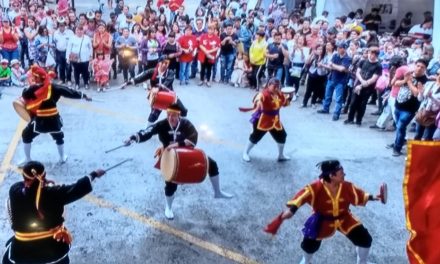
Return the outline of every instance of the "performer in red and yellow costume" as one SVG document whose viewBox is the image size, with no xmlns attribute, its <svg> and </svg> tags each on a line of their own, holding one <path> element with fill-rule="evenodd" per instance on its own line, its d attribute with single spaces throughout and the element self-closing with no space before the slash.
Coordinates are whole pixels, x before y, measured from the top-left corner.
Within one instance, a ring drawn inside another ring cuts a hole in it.
<svg viewBox="0 0 440 264">
<path fill-rule="evenodd" d="M 320 179 L 306 186 L 295 195 L 287 204 L 289 208 L 280 215 L 280 220 L 291 218 L 300 207 L 307 203 L 312 207 L 314 213 L 309 218 L 306 222 L 303 230 L 304 238 L 300 246 L 304 251 L 304 257 L 301 264 L 309 264 L 313 255 L 319 248 L 323 239 L 330 237 L 337 231 L 342 233 L 355 245 L 358 256 L 357 264 L 366 264 L 369 252 L 372 242 L 372 238 L 367 229 L 363 226 L 361 222 L 353 216 L 349 209 L 349 205 L 360 206 L 365 206 L 368 201 L 376 201 L 381 199 L 379 195 L 374 196 L 367 193 L 357 187 L 352 183 L 344 180 L 345 176 L 344 170 L 339 161 L 335 160 L 328 160 L 318 164 L 321 169 Z"/>
<path fill-rule="evenodd" d="M 265 87 L 254 99 L 254 112 L 250 121 L 253 126 L 253 130 L 249 138 L 249 141 L 243 153 L 243 160 L 249 162 L 250 160 L 249 153 L 253 146 L 259 142 L 268 131 L 277 143 L 279 152 L 278 161 L 283 161 L 290 160 L 290 157 L 284 155 L 284 145 L 286 141 L 287 134 L 282 125 L 280 119 L 280 111 L 281 107 L 289 105 L 289 98 L 280 91 L 280 80 L 273 78 L 268 81 Z M 247 110 L 239 109 L 243 112 Z"/>
<path fill-rule="evenodd" d="M 22 139 L 24 147 L 25 156 L 25 160 L 18 165 L 21 166 L 31 160 L 31 144 L 34 138 L 41 133 L 49 133 L 56 142 L 57 145 L 61 163 L 65 162 L 67 158 L 64 154 L 64 135 L 62 129 L 63 124 L 57 108 L 57 102 L 62 96 L 67 98 L 92 100 L 86 94 L 76 91 L 65 86 L 52 83 L 53 76 L 42 68 L 35 65 L 31 67 L 32 78 L 30 87 L 24 89 L 22 93 L 22 98 L 24 102 L 26 109 L 30 115 L 30 120 L 28 124 L 22 132 Z"/>
</svg>

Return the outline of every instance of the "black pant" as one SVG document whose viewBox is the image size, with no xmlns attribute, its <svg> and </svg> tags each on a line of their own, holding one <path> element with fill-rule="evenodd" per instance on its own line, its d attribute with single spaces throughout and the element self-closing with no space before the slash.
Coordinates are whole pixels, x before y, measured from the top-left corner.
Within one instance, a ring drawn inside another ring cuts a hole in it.
<svg viewBox="0 0 440 264">
<path fill-rule="evenodd" d="M 303 101 L 303 105 L 306 107 L 311 96 L 311 103 L 312 105 L 316 104 L 318 98 L 322 99 L 324 98 L 326 82 L 327 81 L 327 77 L 326 75 L 322 76 L 315 74 L 309 74 L 306 90 Z"/>
<path fill-rule="evenodd" d="M 366 248 L 370 248 L 372 243 L 372 238 L 367 229 L 362 225 L 356 227 L 347 234 L 346 237 L 356 246 Z M 315 253 L 319 248 L 321 244 L 321 240 L 310 239 L 304 237 L 304 238 L 301 244 L 301 247 L 306 253 L 311 254 Z"/>
<path fill-rule="evenodd" d="M 80 81 L 80 75 L 82 75 L 84 85 L 88 85 L 89 83 L 89 69 L 88 71 L 89 65 L 89 61 L 85 61 L 87 62 L 72 62 L 72 67 L 73 65 L 75 84 L 78 85 L 79 85 Z"/>
<path fill-rule="evenodd" d="M 41 133 L 34 132 L 34 130 L 33 123 L 29 123 L 22 132 L 22 139 L 23 143 L 28 143 L 26 144 L 32 143 L 33 139 L 39 135 Z M 55 140 L 57 145 L 61 145 L 64 144 L 64 134 L 61 130 L 60 132 L 52 133 L 50 133 L 50 134 L 54 140 Z"/>
<path fill-rule="evenodd" d="M 20 61 L 23 68 L 25 65 L 25 63 L 24 58 L 26 57 L 29 63 L 29 66 L 31 66 L 30 62 L 29 61 L 29 57 L 28 42 L 27 38 L 23 38 L 25 39 L 20 39 L 21 50 L 20 57 Z"/>
<path fill-rule="evenodd" d="M 265 65 L 256 65 L 252 64 L 252 70 L 251 77 L 249 80 L 250 86 L 253 88 L 259 88 L 262 76 L 263 76 L 265 69 Z"/>
<path fill-rule="evenodd" d="M 210 177 L 214 177 L 220 174 L 219 173 L 219 172 L 217 164 L 214 160 L 209 157 L 208 158 L 208 174 Z M 165 184 L 165 194 L 166 196 L 170 196 L 174 195 L 174 194 L 177 189 L 178 184 L 171 182 L 166 181 Z"/>
<path fill-rule="evenodd" d="M 214 64 L 210 63 L 208 59 L 206 57 L 205 60 L 202 64 L 201 62 L 201 68 L 200 77 L 201 81 L 205 81 L 205 75 L 206 77 L 206 81 L 209 82 L 211 78 L 212 68 Z"/>
<path fill-rule="evenodd" d="M 55 53 L 55 58 L 57 66 L 57 73 L 59 77 L 62 82 L 71 81 L 71 68 L 69 64 L 67 64 L 66 57 L 66 51 L 60 51 L 56 50 Z"/>
<path fill-rule="evenodd" d="M 123 75 L 124 81 L 127 81 L 128 79 L 128 73 L 130 73 L 130 78 L 134 78 L 135 76 L 135 66 L 131 61 L 130 62 L 131 58 L 124 58 L 120 56 L 119 57 L 119 66 L 121 67 Z"/>
<path fill-rule="evenodd" d="M 356 121 L 357 125 L 362 123 L 362 119 L 365 113 L 368 100 L 372 93 L 374 93 L 374 89 L 362 88 L 360 94 L 355 93 L 353 89 L 352 97 L 348 114 L 348 119 L 349 121 L 353 121 L 356 114 Z"/>
<path fill-rule="evenodd" d="M 257 128 L 257 123 L 256 121 L 253 125 L 253 130 L 249 138 L 249 141 L 254 144 L 257 144 L 263 137 L 267 132 L 269 132 L 275 141 L 280 144 L 284 144 L 286 141 L 287 134 L 283 127 L 281 130 L 272 129 L 268 131 L 264 131 Z"/>
</svg>

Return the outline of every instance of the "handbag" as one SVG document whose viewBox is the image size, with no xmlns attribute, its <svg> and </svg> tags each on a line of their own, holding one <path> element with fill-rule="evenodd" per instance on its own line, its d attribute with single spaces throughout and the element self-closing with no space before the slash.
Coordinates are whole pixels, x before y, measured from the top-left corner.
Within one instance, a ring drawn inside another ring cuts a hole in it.
<svg viewBox="0 0 440 264">
<path fill-rule="evenodd" d="M 84 37 L 83 36 L 81 42 L 80 46 L 79 53 L 75 53 L 71 52 L 69 55 L 69 61 L 71 62 L 75 62 L 75 63 L 80 61 L 80 57 L 82 45 Z"/>
<path fill-rule="evenodd" d="M 423 108 L 421 109 L 419 109 L 415 117 L 416 122 L 422 126 L 427 127 L 434 125 L 434 124 L 436 120 L 437 113 L 433 111 L 427 110 Z"/>
</svg>

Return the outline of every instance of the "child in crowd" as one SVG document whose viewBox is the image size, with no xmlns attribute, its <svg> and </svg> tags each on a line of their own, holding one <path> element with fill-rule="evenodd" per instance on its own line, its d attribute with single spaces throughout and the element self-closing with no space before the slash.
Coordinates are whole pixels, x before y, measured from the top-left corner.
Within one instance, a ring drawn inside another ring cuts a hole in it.
<svg viewBox="0 0 440 264">
<path fill-rule="evenodd" d="M 0 67 L 0 86 L 10 86 L 11 80 L 11 70 L 8 66 L 9 63 L 8 60 L 4 59 L 3 58 L 0 62 L 1 66 Z"/>
<path fill-rule="evenodd" d="M 109 85 L 109 75 L 113 61 L 113 59 L 105 59 L 105 57 L 103 53 L 98 53 L 96 57 L 93 61 L 93 68 L 95 80 L 97 83 L 98 88 L 97 89 L 98 92 L 105 92 Z"/>
<path fill-rule="evenodd" d="M 19 87 L 23 87 L 27 78 L 27 76 L 24 69 L 21 66 L 19 60 L 15 59 L 14 58 L 11 62 L 11 79 L 12 85 Z"/>
<path fill-rule="evenodd" d="M 231 76 L 231 83 L 236 87 L 237 87 L 241 86 L 242 80 L 242 78 L 244 74 L 245 63 L 243 58 L 243 54 L 242 53 L 238 53 L 235 62 L 234 69 Z"/>
</svg>

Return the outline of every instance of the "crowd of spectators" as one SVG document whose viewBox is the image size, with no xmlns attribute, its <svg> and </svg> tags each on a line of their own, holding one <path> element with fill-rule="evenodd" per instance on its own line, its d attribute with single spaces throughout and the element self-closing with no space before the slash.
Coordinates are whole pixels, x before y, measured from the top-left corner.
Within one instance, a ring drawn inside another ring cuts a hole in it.
<svg viewBox="0 0 440 264">
<path fill-rule="evenodd" d="M 183 0 L 160 0 L 132 10 L 121 0 L 115 2 L 109 0 L 105 8 L 111 8 L 109 18 L 104 20 L 101 9 L 78 14 L 67 0 L 59 0 L 52 10 L 43 0 L 16 0 L 0 10 L 1 23 L 0 36 L 1 56 L 0 85 L 12 85 L 21 87 L 26 84 L 26 68 L 35 63 L 57 73 L 58 81 L 78 89 L 90 89 L 90 79 L 94 80 L 98 92 L 105 91 L 112 79 L 117 80 L 119 73 L 125 81 L 143 71 L 155 68 L 160 58 L 165 57 L 170 60 L 169 68 L 175 71 L 175 77 L 183 87 L 199 75 L 197 85 L 209 87 L 215 82 L 258 90 L 263 86 L 264 80 L 274 77 L 280 80 L 284 87 L 294 87 L 296 91 L 293 100 L 299 100 L 302 107 L 312 107 L 322 114 L 332 113 L 332 120 L 337 122 L 343 114 L 348 114 L 344 123 L 361 126 L 368 104 L 376 105 L 378 120 L 371 128 L 380 131 L 396 131 L 395 143 L 389 145 L 394 156 L 400 155 L 405 142 L 407 127 L 414 123 L 415 139 L 440 140 L 440 58 L 434 56 L 434 49 L 432 45 L 433 17 L 431 11 L 424 12 L 424 21 L 412 21 L 412 13 L 408 12 L 393 32 L 381 32 L 382 19 L 377 8 L 365 15 L 362 8 L 329 21 L 327 10 L 317 17 L 315 1 L 303 1 L 292 11 L 288 12 L 283 1 L 275 1 L 267 8 L 249 8 L 245 0 L 201 0 L 195 14 L 187 14 Z M 330 109 L 332 102 L 336 107 Z"/>
</svg>

